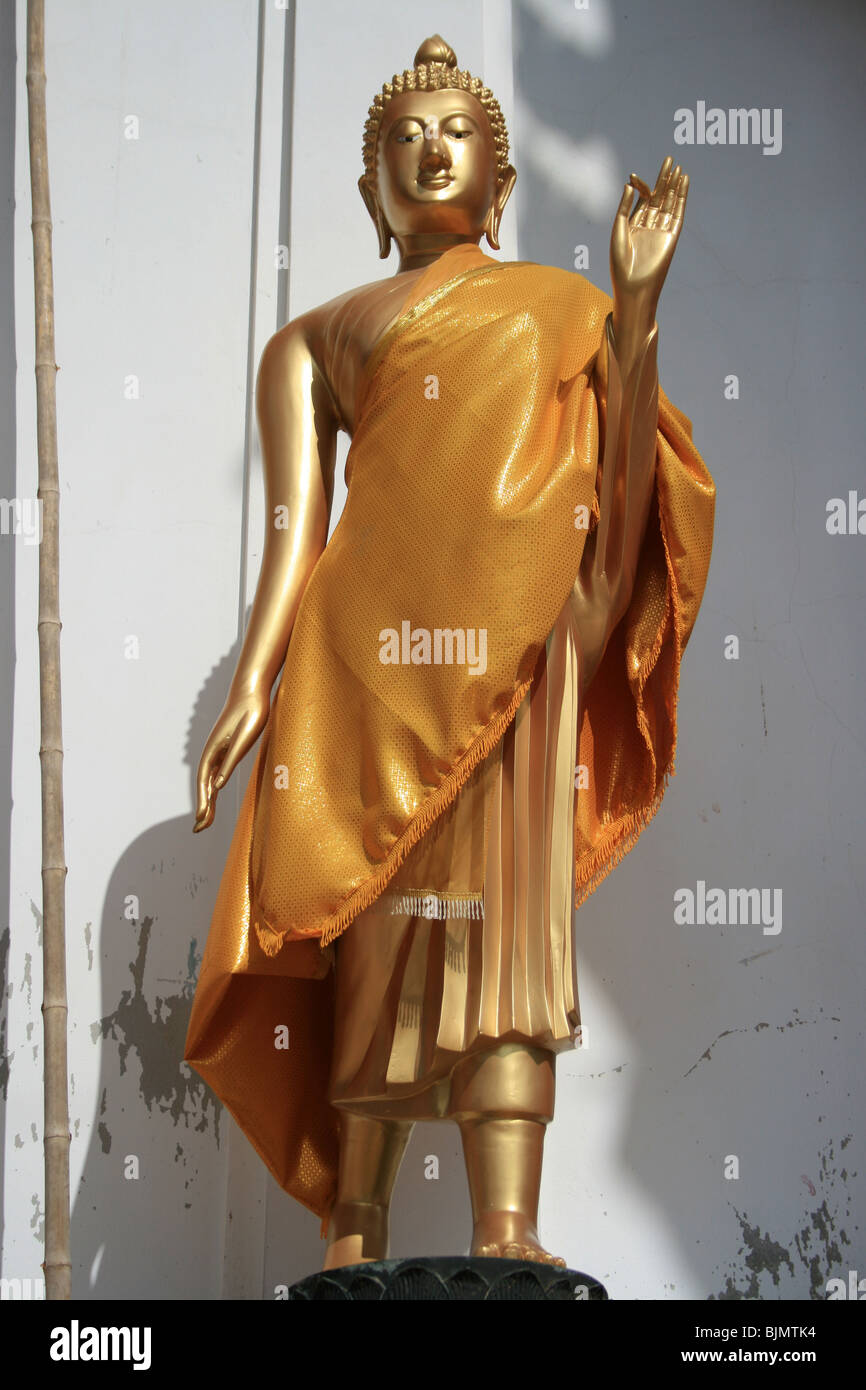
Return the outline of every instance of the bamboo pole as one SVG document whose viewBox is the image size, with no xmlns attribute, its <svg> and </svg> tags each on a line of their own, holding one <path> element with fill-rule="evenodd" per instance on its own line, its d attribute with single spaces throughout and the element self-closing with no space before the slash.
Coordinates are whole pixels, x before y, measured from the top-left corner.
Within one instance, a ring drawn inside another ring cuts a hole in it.
<svg viewBox="0 0 866 1390">
<path fill-rule="evenodd" d="M 67 1010 L 65 940 L 65 857 L 63 808 L 59 588 L 59 475 L 58 470 L 52 248 L 45 95 L 44 42 L 44 0 L 27 0 L 27 78 L 35 301 L 35 356 L 39 509 L 42 525 L 39 564 L 38 642 L 40 676 L 42 835 L 44 1095 L 45 1228 L 43 1266 L 47 1300 L 69 1300 L 71 1291 L 69 1169 L 70 1145 L 67 1064 Z"/>
</svg>

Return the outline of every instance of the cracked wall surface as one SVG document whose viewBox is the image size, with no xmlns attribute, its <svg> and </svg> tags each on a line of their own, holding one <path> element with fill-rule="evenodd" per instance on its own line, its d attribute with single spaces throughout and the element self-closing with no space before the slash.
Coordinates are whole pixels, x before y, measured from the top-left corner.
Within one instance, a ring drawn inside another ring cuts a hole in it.
<svg viewBox="0 0 866 1390">
<path fill-rule="evenodd" d="M 266 47 L 262 140 L 272 152 L 255 187 L 256 5 L 125 1 L 92 9 L 46 0 L 49 138 L 54 226 L 60 455 L 73 1295 L 89 1299 L 268 1297 L 321 1264 L 320 1223 L 281 1192 L 207 1086 L 181 1059 L 189 1011 L 249 761 L 220 796 L 215 825 L 193 836 L 194 773 L 238 656 L 238 617 L 253 599 L 264 521 L 258 443 L 246 435 L 261 326 L 391 272 L 357 193 L 362 125 L 371 96 L 437 27 L 469 68 L 514 73 L 503 99 L 518 179 L 503 225 L 503 255 L 576 270 L 608 292 L 610 222 L 629 171 L 651 180 L 666 152 L 680 159 L 692 179 L 685 225 L 659 306 L 659 382 L 686 416 L 717 486 L 716 536 L 707 594 L 681 667 L 676 773 L 652 826 L 575 918 L 583 1046 L 557 1058 L 556 1117 L 546 1136 L 540 1220 L 544 1242 L 622 1299 L 822 1300 L 866 1277 L 862 1214 L 864 849 L 866 534 L 827 531 L 828 502 L 866 494 L 859 444 L 863 367 L 858 184 L 863 16 L 789 0 L 784 27 L 747 0 L 698 14 L 678 0 L 637 7 L 597 0 L 583 14 L 564 0 L 515 0 L 495 45 L 479 0 L 444 0 L 433 18 L 421 1 L 365 0 L 363 21 L 349 0 L 301 0 L 289 77 Z M 0 1143 L 3 1277 L 36 1280 L 42 1255 L 42 957 L 36 548 L 0 534 L 0 879 Z M 0 16 L 0 261 L 0 481 L 8 498 L 35 491 L 31 240 L 20 3 Z M 468 1248 L 471 1216 L 459 1136 L 451 1126 L 418 1125 L 400 1172 L 390 1225 L 394 1253 L 452 1254 Z M 784 143 L 772 158 L 756 146 L 674 145 L 673 92 L 685 83 L 696 100 L 783 110 Z M 791 212 L 791 187 L 846 188 L 805 231 Z M 730 892 L 757 890 L 757 916 L 732 921 Z M 346 500 L 341 439 L 331 532 Z M 274 251 L 287 224 L 288 270 L 277 271 Z M 694 910 L 678 922 L 675 896 L 686 889 Z M 762 913 L 784 900 L 778 933 Z"/>
</svg>

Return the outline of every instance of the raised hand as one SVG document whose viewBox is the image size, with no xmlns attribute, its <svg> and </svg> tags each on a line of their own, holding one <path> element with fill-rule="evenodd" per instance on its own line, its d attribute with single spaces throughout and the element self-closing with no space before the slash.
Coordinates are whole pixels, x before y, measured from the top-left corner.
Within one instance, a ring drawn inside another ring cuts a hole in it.
<svg viewBox="0 0 866 1390">
<path fill-rule="evenodd" d="M 615 216 L 610 245 L 610 265 L 614 304 L 614 324 L 620 319 L 636 320 L 653 325 L 658 300 L 676 245 L 682 225 L 689 184 L 688 177 L 669 155 L 663 162 L 653 190 L 635 174 L 631 174 Z M 640 199 L 632 212 L 631 207 L 635 190 Z"/>
</svg>

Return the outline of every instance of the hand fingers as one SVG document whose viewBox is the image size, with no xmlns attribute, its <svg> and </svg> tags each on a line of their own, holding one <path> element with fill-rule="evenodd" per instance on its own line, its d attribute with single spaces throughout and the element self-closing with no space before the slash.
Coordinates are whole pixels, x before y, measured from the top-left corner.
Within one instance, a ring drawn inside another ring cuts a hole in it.
<svg viewBox="0 0 866 1390">
<path fill-rule="evenodd" d="M 617 216 L 625 215 L 627 218 L 630 213 L 635 191 L 630 183 L 625 183 L 624 190 L 617 211 Z"/>
<path fill-rule="evenodd" d="M 213 759 L 209 757 L 203 757 L 199 766 L 197 782 L 196 825 L 210 813 L 212 820 L 213 778 L 214 774 Z M 206 823 L 210 823 L 209 819 Z"/>
<path fill-rule="evenodd" d="M 679 165 L 673 170 L 673 156 L 666 156 L 662 163 L 655 186 L 652 190 L 633 172 L 630 176 L 630 180 L 640 191 L 642 200 L 636 208 L 632 226 L 656 227 L 663 215 L 664 202 L 671 188 L 675 184 L 679 174 Z"/>
<path fill-rule="evenodd" d="M 629 214 L 635 191 L 626 183 L 613 223 L 611 238 L 611 253 L 613 257 L 627 255 L 628 246 Z"/>
<path fill-rule="evenodd" d="M 658 211 L 657 224 L 667 230 L 676 206 L 676 200 L 681 178 L 681 167 L 677 164 L 672 171 L 663 200 Z"/>
<path fill-rule="evenodd" d="M 629 183 L 635 187 L 643 199 L 649 200 L 652 196 L 652 191 L 647 184 L 634 173 L 631 173 L 629 177 Z"/>
<path fill-rule="evenodd" d="M 623 235 L 623 222 L 629 230 L 642 227 L 671 232 L 675 235 L 679 232 L 682 222 L 689 185 L 688 176 L 684 174 L 679 164 L 673 165 L 673 156 L 665 156 L 653 191 L 636 173 L 631 173 L 622 196 L 615 221 L 615 235 Z M 639 195 L 638 203 L 629 215 L 632 188 L 636 189 Z"/>
<path fill-rule="evenodd" d="M 653 189 L 651 190 L 644 183 L 645 195 L 645 201 L 639 210 L 641 214 L 640 225 L 650 227 L 655 225 L 657 214 L 667 190 L 671 170 L 672 156 L 666 156 L 662 164 Z M 632 175 L 633 179 L 637 176 Z"/>
<path fill-rule="evenodd" d="M 219 773 L 214 782 L 214 790 L 219 790 L 227 781 L 249 746 L 249 737 L 255 725 L 256 717 L 254 713 L 250 713 L 238 726 L 232 736 L 221 762 Z"/>
<path fill-rule="evenodd" d="M 689 187 L 689 176 L 683 173 L 679 185 L 672 220 L 672 225 L 677 225 L 682 221 Z"/>
<path fill-rule="evenodd" d="M 647 213 L 645 225 L 651 228 L 659 227 L 664 228 L 667 224 L 663 221 L 665 201 L 671 188 L 679 178 L 680 165 L 673 166 L 672 156 L 667 156 L 663 163 Z"/>
<path fill-rule="evenodd" d="M 670 175 L 673 162 L 673 156 L 666 156 L 662 163 L 656 182 L 654 194 L 661 198 L 666 190 Z"/>
<path fill-rule="evenodd" d="M 202 785 L 199 783 L 195 822 L 193 828 L 194 832 L 206 828 L 212 823 L 214 815 L 213 796 L 209 789 L 209 783 L 202 791 Z"/>
<path fill-rule="evenodd" d="M 632 227 L 643 225 L 645 210 L 652 193 L 647 184 L 635 174 L 631 173 L 629 180 L 629 185 L 639 193 L 638 201 L 629 220 Z"/>
</svg>

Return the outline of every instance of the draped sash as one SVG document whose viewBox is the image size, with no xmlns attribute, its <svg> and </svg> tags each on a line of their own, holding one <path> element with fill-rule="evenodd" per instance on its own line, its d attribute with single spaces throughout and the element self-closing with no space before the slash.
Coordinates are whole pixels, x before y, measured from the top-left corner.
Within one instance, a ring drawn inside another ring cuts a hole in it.
<svg viewBox="0 0 866 1390">
<path fill-rule="evenodd" d="M 474 247 L 458 247 L 440 257 L 415 286 L 415 300 L 383 336 L 368 363 L 347 464 L 348 495 L 344 512 L 306 587 L 268 724 L 261 738 L 223 874 L 190 1019 L 184 1057 L 217 1092 L 283 1189 L 321 1216 L 333 1202 L 338 1154 L 337 1114 L 327 1099 L 334 1027 L 333 942 L 378 896 L 505 732 L 530 688 L 533 668 L 578 573 L 585 535 L 572 524 L 576 505 L 598 512 L 597 471 L 607 385 L 604 325 L 612 301 L 577 274 L 529 263 L 497 263 Z M 660 390 L 655 493 L 630 608 L 615 632 L 579 712 L 578 761 L 588 767 L 590 791 L 574 800 L 575 904 L 581 903 L 632 844 L 656 810 L 674 767 L 679 666 L 703 596 L 711 553 L 715 488 L 691 437 L 691 424 Z M 482 674 L 461 663 L 383 665 L 379 633 L 406 620 L 416 629 L 486 629 L 488 661 Z M 275 1029 L 289 1025 L 290 1047 L 274 1048 Z M 288 769 L 288 787 L 277 789 L 273 773 L 278 764 Z"/>
</svg>

